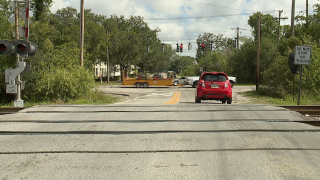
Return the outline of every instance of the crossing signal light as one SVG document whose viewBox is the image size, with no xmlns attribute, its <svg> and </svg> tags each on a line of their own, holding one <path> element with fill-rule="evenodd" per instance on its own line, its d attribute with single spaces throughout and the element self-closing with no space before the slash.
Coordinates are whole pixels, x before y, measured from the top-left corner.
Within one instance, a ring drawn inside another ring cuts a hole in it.
<svg viewBox="0 0 320 180">
<path fill-rule="evenodd" d="M 179 52 L 180 51 L 179 46 L 180 45 L 176 44 L 177 45 L 176 52 Z"/>
<path fill-rule="evenodd" d="M 4 40 L 0 40 L 0 55 L 6 55 L 10 53 L 10 55 L 14 55 L 14 53 L 18 53 L 18 54 L 23 56 L 24 55 L 34 56 L 37 52 L 38 48 L 36 44 L 32 42 L 30 42 L 23 40 L 15 40 L 12 42 L 13 41 Z"/>
<path fill-rule="evenodd" d="M 9 54 L 9 53 L 15 51 L 13 50 L 13 46 L 12 42 L 11 42 L 4 40 L 0 40 L 0 55 L 4 55 Z"/>
<path fill-rule="evenodd" d="M 183 52 L 183 44 L 181 44 L 180 47 L 180 52 Z"/>
</svg>

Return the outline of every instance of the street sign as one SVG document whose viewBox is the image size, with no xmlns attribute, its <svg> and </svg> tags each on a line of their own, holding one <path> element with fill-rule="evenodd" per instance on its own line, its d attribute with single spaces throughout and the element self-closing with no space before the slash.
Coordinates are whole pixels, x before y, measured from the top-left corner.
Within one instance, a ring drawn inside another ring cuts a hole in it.
<svg viewBox="0 0 320 180">
<path fill-rule="evenodd" d="M 296 47 L 294 62 L 295 65 L 309 65 L 310 63 L 311 51 L 312 47 L 310 46 L 296 46 Z"/>
</svg>

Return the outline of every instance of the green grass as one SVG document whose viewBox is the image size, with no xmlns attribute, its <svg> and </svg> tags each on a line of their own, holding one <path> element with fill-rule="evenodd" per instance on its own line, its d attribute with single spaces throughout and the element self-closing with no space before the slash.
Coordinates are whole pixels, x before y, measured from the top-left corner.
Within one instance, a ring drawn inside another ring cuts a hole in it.
<svg viewBox="0 0 320 180">
<path fill-rule="evenodd" d="M 65 102 L 61 100 L 58 99 L 58 100 L 42 102 L 32 102 L 24 101 L 24 107 L 28 108 L 29 107 L 41 105 L 70 105 L 74 104 L 81 105 L 103 105 L 112 104 L 121 101 L 122 98 L 118 96 L 106 94 L 97 91 L 93 91 L 88 97 L 80 98 L 75 100 L 71 100 L 67 102 Z M 14 103 L 12 101 L 11 103 L 3 105 L 0 106 L 2 107 L 14 107 Z"/>
<path fill-rule="evenodd" d="M 298 97 L 296 94 L 294 97 L 289 95 L 284 98 L 282 98 L 275 94 L 270 94 L 270 93 L 263 90 L 258 90 L 260 91 L 250 91 L 242 93 L 243 96 L 250 98 L 250 104 L 266 104 L 278 106 L 281 105 L 297 105 Z M 311 95 L 307 95 L 303 94 L 300 98 L 300 105 L 319 105 L 320 103 L 320 97 L 316 97 Z"/>
</svg>

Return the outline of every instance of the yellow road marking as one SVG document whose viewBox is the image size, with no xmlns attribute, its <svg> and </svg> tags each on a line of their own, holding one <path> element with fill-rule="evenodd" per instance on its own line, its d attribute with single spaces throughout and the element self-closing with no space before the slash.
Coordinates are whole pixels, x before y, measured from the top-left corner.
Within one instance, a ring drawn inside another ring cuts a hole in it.
<svg viewBox="0 0 320 180">
<path fill-rule="evenodd" d="M 175 101 L 170 104 L 176 104 L 178 102 L 181 92 L 179 92 L 177 97 Z"/>
<path fill-rule="evenodd" d="M 171 100 L 164 104 L 174 104 L 178 102 L 180 96 L 180 92 L 179 93 L 177 92 L 174 95 Z M 177 96 L 178 96 L 178 97 Z M 176 98 L 177 97 L 177 98 Z"/>
</svg>

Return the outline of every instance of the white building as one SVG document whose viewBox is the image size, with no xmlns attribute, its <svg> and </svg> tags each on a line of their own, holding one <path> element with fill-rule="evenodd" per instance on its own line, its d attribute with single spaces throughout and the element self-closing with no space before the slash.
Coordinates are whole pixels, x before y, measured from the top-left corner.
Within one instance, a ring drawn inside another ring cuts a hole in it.
<svg viewBox="0 0 320 180">
<path fill-rule="evenodd" d="M 107 77 L 107 64 L 104 62 L 99 62 L 101 63 L 97 63 L 94 68 L 95 70 L 95 76 L 100 77 L 98 76 L 102 75 L 102 77 Z M 120 65 L 116 64 L 118 65 L 110 65 L 110 70 L 109 68 L 110 73 L 110 77 L 117 77 L 121 75 L 120 69 Z M 131 65 L 130 72 L 127 73 L 134 74 L 134 69 L 135 71 L 136 67 L 135 65 Z"/>
</svg>

